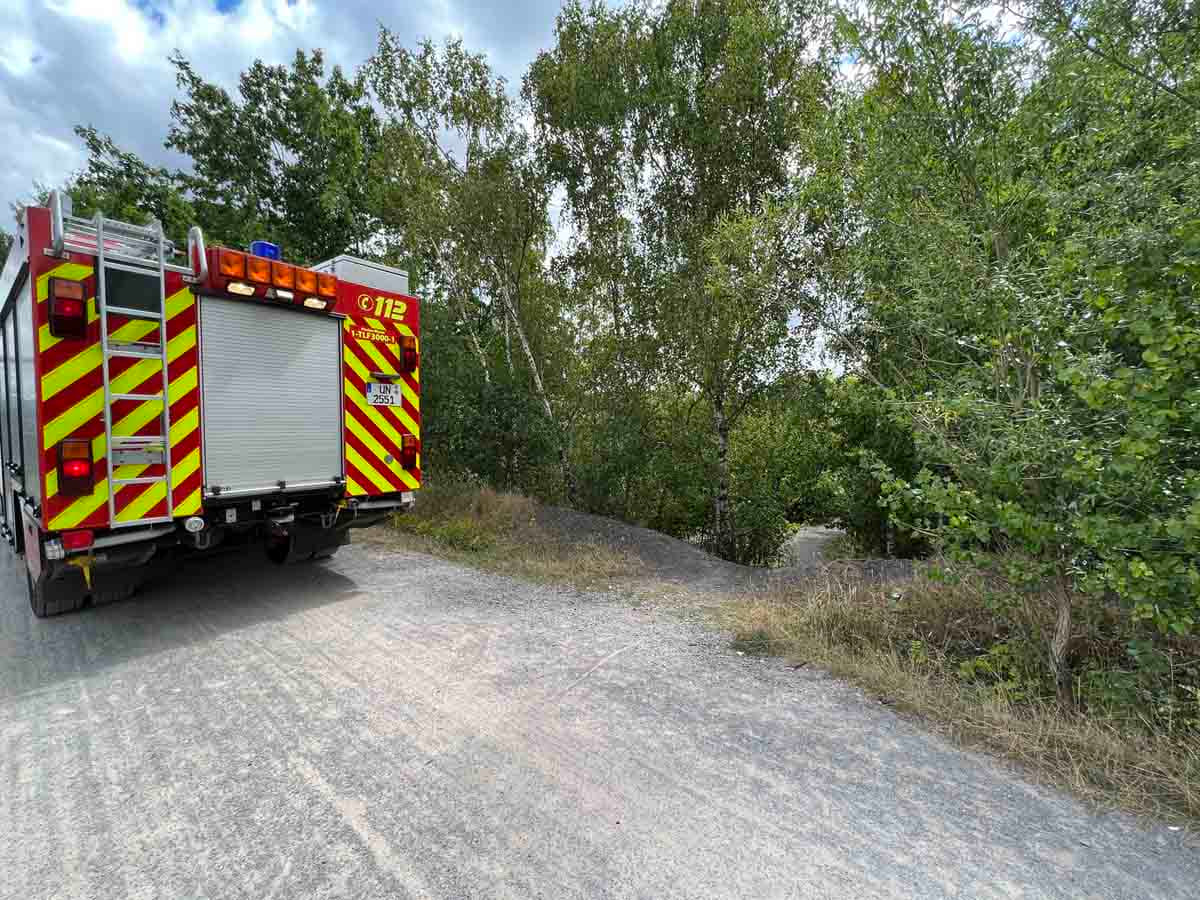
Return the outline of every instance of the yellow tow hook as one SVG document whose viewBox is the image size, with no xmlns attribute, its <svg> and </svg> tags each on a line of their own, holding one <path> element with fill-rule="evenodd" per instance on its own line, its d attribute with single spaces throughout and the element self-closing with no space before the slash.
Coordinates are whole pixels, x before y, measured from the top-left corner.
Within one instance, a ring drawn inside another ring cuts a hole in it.
<svg viewBox="0 0 1200 900">
<path fill-rule="evenodd" d="M 91 569 L 96 557 L 88 554 L 87 556 L 73 557 L 67 560 L 68 564 L 75 566 L 81 569 L 88 589 L 91 590 L 92 586 L 92 576 Z"/>
</svg>

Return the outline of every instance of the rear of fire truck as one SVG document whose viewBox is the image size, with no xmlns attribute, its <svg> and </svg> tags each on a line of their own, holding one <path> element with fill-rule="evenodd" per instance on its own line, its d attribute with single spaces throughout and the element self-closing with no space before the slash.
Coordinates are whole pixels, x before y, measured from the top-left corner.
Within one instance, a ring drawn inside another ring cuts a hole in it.
<svg viewBox="0 0 1200 900">
<path fill-rule="evenodd" d="M 0 532 L 23 559 L 32 609 L 43 617 L 131 594 L 156 561 L 257 542 L 279 563 L 327 557 L 348 540 L 349 529 L 370 525 L 410 505 L 420 482 L 419 306 L 400 270 L 345 255 L 308 268 L 289 264 L 270 243 L 256 242 L 249 250 L 206 246 L 200 228 L 189 233 L 185 265 L 159 227 L 71 216 L 68 200 L 54 193 L 47 208 L 29 207 L 18 213 L 17 234 L 0 278 L 0 459 L 3 463 Z"/>
</svg>

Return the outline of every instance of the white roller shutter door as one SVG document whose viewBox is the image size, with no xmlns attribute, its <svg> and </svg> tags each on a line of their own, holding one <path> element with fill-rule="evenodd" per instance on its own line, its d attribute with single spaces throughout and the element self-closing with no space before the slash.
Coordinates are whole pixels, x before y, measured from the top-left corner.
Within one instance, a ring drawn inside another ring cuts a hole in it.
<svg viewBox="0 0 1200 900">
<path fill-rule="evenodd" d="M 285 481 L 289 490 L 328 485 L 343 474 L 340 319 L 274 307 L 261 303 L 202 296 L 200 303 L 200 343 L 205 482 L 208 495 L 218 486 L 222 494 L 278 490 L 278 482 Z"/>
</svg>

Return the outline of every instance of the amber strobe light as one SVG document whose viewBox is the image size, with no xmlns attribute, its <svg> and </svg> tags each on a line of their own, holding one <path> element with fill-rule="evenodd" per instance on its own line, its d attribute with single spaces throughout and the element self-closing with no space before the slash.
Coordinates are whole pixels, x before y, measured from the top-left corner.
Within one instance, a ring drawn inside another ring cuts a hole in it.
<svg viewBox="0 0 1200 900">
<path fill-rule="evenodd" d="M 295 289 L 299 294 L 314 295 L 318 293 L 318 282 L 317 273 L 306 269 L 295 269 Z"/>
<path fill-rule="evenodd" d="M 228 278 L 241 279 L 246 277 L 246 255 L 240 252 L 223 248 L 219 249 L 219 271 L 221 275 Z"/>
<path fill-rule="evenodd" d="M 83 282 L 51 277 L 49 281 L 49 329 L 52 336 L 59 338 L 82 339 L 86 337 L 87 325 L 86 305 Z"/>
<path fill-rule="evenodd" d="M 276 248 L 263 242 L 254 242 L 249 253 L 222 247 L 210 249 L 208 259 L 211 272 L 210 286 L 214 291 L 267 302 L 290 304 L 321 312 L 331 312 L 337 303 L 338 281 L 336 276 L 303 268 L 281 261 Z M 254 252 L 255 246 L 271 248 L 274 255 Z"/>
<path fill-rule="evenodd" d="M 91 494 L 94 486 L 94 476 L 90 441 L 82 438 L 66 438 L 59 444 L 58 463 L 58 491 L 65 496 L 82 496 Z"/>
<path fill-rule="evenodd" d="M 277 262 L 272 262 L 271 266 L 272 278 L 272 283 L 277 287 L 291 290 L 295 287 L 296 279 L 296 271 L 294 267 L 285 263 Z"/>
<path fill-rule="evenodd" d="M 251 255 L 246 256 L 246 276 L 248 280 L 258 283 L 269 284 L 271 281 L 271 268 L 272 264 L 271 260 Z"/>
</svg>

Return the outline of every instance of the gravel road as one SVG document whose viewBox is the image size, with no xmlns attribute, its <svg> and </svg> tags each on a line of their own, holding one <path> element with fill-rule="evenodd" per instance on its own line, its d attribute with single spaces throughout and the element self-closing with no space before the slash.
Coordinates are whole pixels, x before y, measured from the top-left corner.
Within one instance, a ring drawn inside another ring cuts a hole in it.
<svg viewBox="0 0 1200 900">
<path fill-rule="evenodd" d="M 1033 786 L 984 758 L 956 750 L 825 675 L 733 653 L 722 637 L 668 610 L 486 575 L 425 557 L 360 543 L 329 562 L 279 570 L 246 555 L 186 567 L 131 601 L 45 622 L 30 617 L 18 569 L 6 551 L 0 562 L 0 898 L 15 898 L 606 897 L 970 897 L 1197 897 L 1200 853 L 1178 832 L 1088 810 L 1057 792 Z"/>
</svg>

